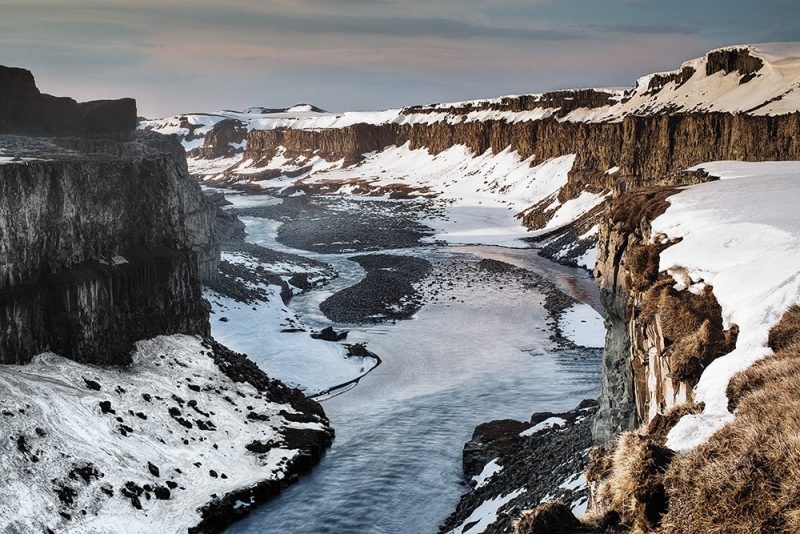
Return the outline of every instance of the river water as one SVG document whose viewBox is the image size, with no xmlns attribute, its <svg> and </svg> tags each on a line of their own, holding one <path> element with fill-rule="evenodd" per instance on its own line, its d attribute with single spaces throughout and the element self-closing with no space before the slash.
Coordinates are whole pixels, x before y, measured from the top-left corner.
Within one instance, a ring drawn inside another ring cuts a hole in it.
<svg viewBox="0 0 800 534">
<path fill-rule="evenodd" d="M 363 378 L 357 386 L 321 402 L 336 431 L 335 443 L 311 474 L 227 530 L 231 533 L 326 533 L 433 534 L 466 489 L 461 475 L 461 449 L 478 423 L 504 418 L 527 420 L 535 411 L 564 411 L 575 407 L 582 399 L 596 397 L 599 373 L 599 360 L 583 351 L 556 351 L 549 339 L 548 314 L 541 304 L 544 296 L 532 288 L 507 283 L 502 286 L 455 283 L 443 299 L 423 307 L 412 319 L 390 324 L 351 327 L 348 342 L 367 342 L 370 350 L 380 355 L 384 363 Z M 599 307 L 595 283 L 585 271 L 563 267 L 538 256 L 535 250 L 489 246 L 421 246 L 401 251 L 435 261 L 457 256 L 467 262 L 491 257 L 546 276 L 565 292 L 595 307 Z M 275 242 L 276 222 L 264 219 L 246 219 L 249 242 L 318 259 L 333 265 L 341 275 L 328 287 L 293 299 L 289 306 L 308 326 L 330 325 L 318 309 L 319 303 L 332 293 L 359 281 L 364 271 L 345 254 L 317 254 L 291 249 Z"/>
</svg>

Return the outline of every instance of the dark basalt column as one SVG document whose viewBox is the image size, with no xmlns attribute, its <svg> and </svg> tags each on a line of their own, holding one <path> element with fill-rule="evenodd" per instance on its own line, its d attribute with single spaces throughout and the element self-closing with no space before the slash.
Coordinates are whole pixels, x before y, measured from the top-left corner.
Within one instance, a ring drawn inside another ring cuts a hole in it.
<svg viewBox="0 0 800 534">
<path fill-rule="evenodd" d="M 78 361 L 106 365 L 122 365 L 130 363 L 135 340 L 173 333 L 209 334 L 208 310 L 202 298 L 202 291 L 197 274 L 196 259 L 194 252 L 160 248 L 153 250 L 142 250 L 124 257 L 128 263 L 106 264 L 90 260 L 68 270 L 44 276 L 36 283 L 0 293 L 0 363 L 27 363 L 34 354 L 49 350 Z"/>
</svg>

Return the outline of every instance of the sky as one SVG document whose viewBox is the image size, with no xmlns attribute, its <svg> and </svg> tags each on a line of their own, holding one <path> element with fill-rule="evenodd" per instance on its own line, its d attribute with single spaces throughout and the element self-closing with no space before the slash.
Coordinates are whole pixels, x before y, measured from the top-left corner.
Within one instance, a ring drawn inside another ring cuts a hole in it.
<svg viewBox="0 0 800 534">
<path fill-rule="evenodd" d="M 795 0 L 428 0 L 0 0 L 0 64 L 32 69 L 42 92 L 84 100 L 130 96 L 138 100 L 139 114 L 148 117 L 254 106 L 284 107 L 307 102 L 332 111 L 365 110 L 533 92 L 572 87 L 628 87 L 641 75 L 677 68 L 684 60 L 703 55 L 708 49 L 731 44 L 800 40 L 800 11 Z"/>
</svg>

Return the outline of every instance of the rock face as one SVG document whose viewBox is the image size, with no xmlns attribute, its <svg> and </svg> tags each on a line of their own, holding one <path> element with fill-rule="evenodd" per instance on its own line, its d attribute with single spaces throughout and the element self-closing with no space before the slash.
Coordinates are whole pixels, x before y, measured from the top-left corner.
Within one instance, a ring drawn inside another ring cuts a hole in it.
<svg viewBox="0 0 800 534">
<path fill-rule="evenodd" d="M 231 119 L 225 119 L 216 123 L 212 129 L 205 136 L 204 145 L 190 152 L 190 156 L 211 159 L 230 156 L 237 152 L 236 146 L 240 146 L 245 140 L 247 135 L 247 131 L 245 127 L 240 121 Z"/>
<path fill-rule="evenodd" d="M 584 190 L 596 191 L 611 190 L 619 183 L 630 189 L 662 183 L 665 176 L 702 162 L 718 160 L 783 160 L 800 158 L 800 114 L 765 116 L 723 113 L 681 113 L 669 115 L 628 116 L 619 122 L 593 123 L 561 122 L 555 118 L 515 123 L 496 120 L 455 123 L 355 125 L 349 127 L 313 130 L 281 129 L 249 132 L 244 158 L 256 161 L 272 159 L 281 149 L 286 158 L 316 154 L 330 161 L 356 162 L 366 153 L 380 150 L 388 146 L 409 144 L 412 149 L 424 148 L 433 153 L 439 153 L 455 145 L 464 145 L 477 155 L 489 150 L 496 153 L 509 149 L 517 152 L 522 159 L 535 156 L 534 164 L 566 154 L 577 154 L 566 188 L 562 189 L 559 198 L 562 202 L 576 197 Z M 525 222 L 535 229 L 538 221 L 532 215 Z M 619 166 L 619 171 L 611 175 L 605 172 Z"/>
<path fill-rule="evenodd" d="M 676 291 L 673 276 L 659 272 L 659 254 L 670 242 L 653 242 L 649 223 L 668 208 L 667 198 L 678 191 L 675 187 L 658 187 L 623 194 L 614 200 L 600 226 L 597 262 L 594 273 L 600 287 L 601 299 L 607 312 L 607 334 L 598 412 L 593 423 L 593 433 L 597 444 L 609 447 L 621 431 L 631 430 L 676 406 L 692 399 L 692 391 L 704 367 L 714 359 L 733 349 L 738 331 L 735 325 L 727 330 L 723 328 L 721 309 L 708 286 L 692 291 Z"/>
<path fill-rule="evenodd" d="M 212 234 L 214 210 L 187 172 L 183 152 L 175 140 L 154 134 L 138 134 L 132 142 L 80 139 L 58 140 L 0 136 L 0 150 L 19 159 L 0 166 L 0 327 L 0 363 L 26 363 L 33 354 L 49 349 L 82 361 L 104 364 L 127 364 L 134 340 L 170 333 L 208 334 L 207 308 L 201 294 L 201 279 L 211 277 L 216 271 L 219 252 Z"/>
<path fill-rule="evenodd" d="M 589 499 L 587 486 L 579 477 L 587 465 L 587 451 L 592 443 L 590 421 L 597 407 L 595 400 L 585 400 L 574 410 L 557 414 L 546 412 L 532 414 L 530 421 L 501 420 L 484 423 L 476 427 L 471 440 L 465 444 L 463 452 L 463 473 L 471 488 L 462 496 L 456 509 L 440 526 L 439 533 L 468 531 L 469 519 L 484 503 L 509 495 L 515 496 L 499 509 L 496 520 L 486 527 L 482 532 L 496 534 L 513 531 L 512 523 L 522 510 L 536 506 L 543 500 L 555 499 L 578 506 L 585 505 Z"/>
<path fill-rule="evenodd" d="M 26 69 L 0 66 L 0 134 L 12 133 L 17 134 L 43 136 L 66 136 L 89 137 L 122 140 L 131 140 L 136 126 L 136 101 L 129 98 L 117 100 L 104 100 L 79 103 L 70 98 L 53 96 L 41 93 L 36 86 L 32 73 Z"/>
</svg>

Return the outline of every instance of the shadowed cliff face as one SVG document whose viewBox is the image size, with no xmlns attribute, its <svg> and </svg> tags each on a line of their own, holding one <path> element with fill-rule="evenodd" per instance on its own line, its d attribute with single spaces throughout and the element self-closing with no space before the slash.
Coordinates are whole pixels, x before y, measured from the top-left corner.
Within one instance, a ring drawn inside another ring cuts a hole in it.
<svg viewBox="0 0 800 534">
<path fill-rule="evenodd" d="M 136 103 L 134 99 L 105 100 L 80 103 L 68 97 L 56 97 L 39 92 L 31 72 L 24 69 L 0 66 L 0 134 L 16 134 L 46 136 L 73 136 L 128 140 L 132 139 L 136 123 Z"/>
<path fill-rule="evenodd" d="M 184 152 L 175 140 L 155 134 L 138 134 L 133 142 L 71 138 L 65 141 L 0 135 L 0 151 L 21 159 L 0 165 L 0 296 L 0 363 L 25 363 L 36 353 L 50 349 L 70 358 L 100 364 L 128 364 L 134 340 L 170 333 L 208 333 L 208 316 L 199 281 L 215 274 L 219 251 L 212 234 L 213 209 L 186 170 Z"/>
</svg>

